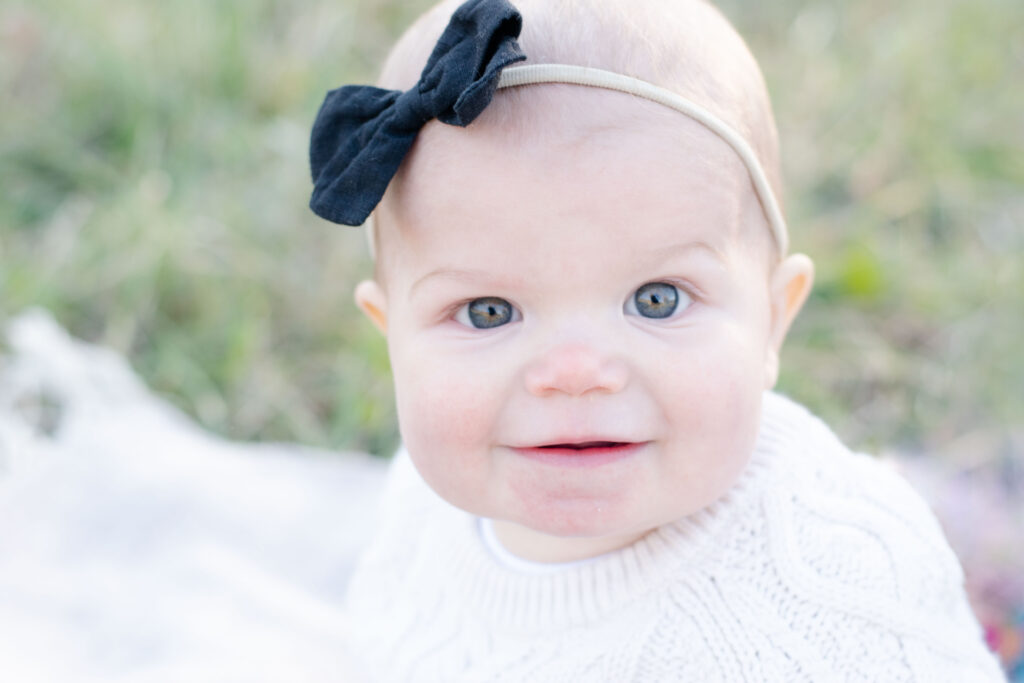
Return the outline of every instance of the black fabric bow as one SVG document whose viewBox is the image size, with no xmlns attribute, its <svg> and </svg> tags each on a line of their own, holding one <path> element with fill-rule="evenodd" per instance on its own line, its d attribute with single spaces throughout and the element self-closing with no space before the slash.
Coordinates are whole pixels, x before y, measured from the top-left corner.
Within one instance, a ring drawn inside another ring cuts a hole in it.
<svg viewBox="0 0 1024 683">
<path fill-rule="evenodd" d="M 404 93 L 370 86 L 345 86 L 328 92 L 316 118 L 311 135 L 310 158 L 314 187 L 309 206 L 317 215 L 340 224 L 361 225 L 380 200 L 423 125 L 434 117 L 449 125 L 467 126 L 486 108 L 495 93 L 502 68 L 526 58 L 516 41 L 521 29 L 521 15 L 507 0 L 469 0 L 457 9 L 435 47 L 415 87 Z"/>
</svg>

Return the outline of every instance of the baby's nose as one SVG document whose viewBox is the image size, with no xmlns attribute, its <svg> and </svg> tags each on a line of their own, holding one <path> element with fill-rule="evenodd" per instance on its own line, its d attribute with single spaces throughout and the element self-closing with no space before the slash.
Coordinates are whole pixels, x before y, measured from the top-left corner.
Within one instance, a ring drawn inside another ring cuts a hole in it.
<svg viewBox="0 0 1024 683">
<path fill-rule="evenodd" d="M 525 386 L 530 393 L 541 397 L 559 393 L 574 396 L 580 396 L 589 392 L 616 393 L 624 388 L 628 380 L 628 369 L 623 361 L 591 344 L 573 343 L 560 345 L 540 355 L 527 369 L 525 376 Z"/>
</svg>

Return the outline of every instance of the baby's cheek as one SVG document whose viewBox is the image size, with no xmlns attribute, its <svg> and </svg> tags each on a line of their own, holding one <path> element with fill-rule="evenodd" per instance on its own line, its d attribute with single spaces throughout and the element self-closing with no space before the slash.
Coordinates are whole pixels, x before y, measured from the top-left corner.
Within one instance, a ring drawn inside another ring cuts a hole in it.
<svg viewBox="0 0 1024 683">
<path fill-rule="evenodd" d="M 675 364 L 675 372 L 670 383 L 671 398 L 663 402 L 671 413 L 669 420 L 678 435 L 683 435 L 703 457 L 732 459 L 743 456 L 743 451 L 748 450 L 758 426 L 762 375 L 755 361 L 751 345 L 739 335 L 726 334 L 727 330 L 721 330 L 714 337 L 715 343 L 700 344 L 689 348 L 685 361 Z"/>
<path fill-rule="evenodd" d="M 432 367 L 420 365 L 416 372 L 404 377 L 396 367 L 396 390 L 400 429 L 403 441 L 421 474 L 437 493 L 455 505 L 465 508 L 472 506 L 472 496 L 483 489 L 489 465 L 488 455 L 494 428 L 495 412 L 490 396 L 475 373 L 452 370 L 453 365 L 435 362 Z M 447 365 L 447 371 L 440 370 Z"/>
<path fill-rule="evenodd" d="M 716 359 L 718 380 L 711 384 L 713 395 L 707 397 L 706 431 L 712 443 L 708 446 L 721 455 L 723 475 L 728 472 L 737 473 L 745 463 L 753 449 L 760 422 L 760 409 L 763 387 L 763 372 L 756 355 L 750 347 L 740 342 L 719 350 Z M 727 348 L 733 353 L 726 353 Z"/>
</svg>

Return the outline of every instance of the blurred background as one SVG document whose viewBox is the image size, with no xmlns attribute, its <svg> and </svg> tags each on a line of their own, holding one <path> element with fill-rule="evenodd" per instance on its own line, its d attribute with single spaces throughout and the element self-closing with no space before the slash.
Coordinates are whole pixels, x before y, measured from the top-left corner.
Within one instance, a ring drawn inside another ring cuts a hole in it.
<svg viewBox="0 0 1024 683">
<path fill-rule="evenodd" d="M 388 455 L 398 440 L 384 342 L 351 303 L 352 286 L 371 272 L 362 232 L 320 221 L 305 208 L 311 186 L 306 155 L 309 128 L 325 91 L 342 83 L 371 82 L 390 43 L 429 2 L 349 0 L 188 0 L 160 3 L 135 0 L 4 0 L 0 5 L 0 323 L 28 307 L 44 306 L 75 336 L 122 352 L 146 383 L 211 431 L 241 441 L 284 441 Z M 786 344 L 780 388 L 824 417 L 851 446 L 955 472 L 932 491 L 934 506 L 989 530 L 997 526 L 985 515 L 1012 517 L 1007 529 L 1020 530 L 1020 507 L 963 512 L 967 491 L 985 490 L 985 500 L 1019 501 L 1024 457 L 1024 44 L 1024 4 L 1017 0 L 843 0 L 754 2 L 730 0 L 720 3 L 759 58 L 775 102 L 788 189 L 786 201 L 794 248 L 810 254 L 819 268 L 816 289 Z M 986 550 L 995 565 L 1021 557 L 1020 538 L 1007 531 Z M 1024 624 L 1019 590 L 1002 599 L 1004 623 Z"/>
</svg>

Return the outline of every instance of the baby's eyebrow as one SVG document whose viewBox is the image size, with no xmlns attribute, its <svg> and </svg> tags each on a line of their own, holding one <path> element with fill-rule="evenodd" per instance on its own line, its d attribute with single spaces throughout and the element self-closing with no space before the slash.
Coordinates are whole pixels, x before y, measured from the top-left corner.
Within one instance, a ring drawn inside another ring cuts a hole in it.
<svg viewBox="0 0 1024 683">
<path fill-rule="evenodd" d="M 428 282 L 439 278 L 461 282 L 478 284 L 483 282 L 494 288 L 503 283 L 495 282 L 495 272 L 484 269 L 445 267 L 435 269 L 420 277 L 410 286 L 409 295 L 413 296 L 421 286 Z M 653 260 L 660 262 L 683 256 L 693 252 L 701 253 L 711 257 L 718 265 L 723 265 L 726 259 L 721 250 L 710 243 L 702 240 L 697 240 L 672 244 L 652 250 Z"/>
<path fill-rule="evenodd" d="M 411 286 L 409 292 L 411 297 L 419 287 L 430 280 L 440 278 L 464 282 L 478 283 L 482 281 L 486 281 L 493 284 L 494 276 L 494 272 L 483 269 L 467 269 L 448 267 L 441 267 L 430 272 L 417 279 Z"/>
<path fill-rule="evenodd" d="M 698 240 L 671 244 L 665 247 L 660 247 L 656 249 L 652 249 L 653 255 L 659 260 L 667 260 L 678 256 L 682 256 L 692 252 L 704 253 L 705 255 L 710 256 L 720 265 L 725 263 L 726 258 L 721 249 L 706 241 Z"/>
</svg>

